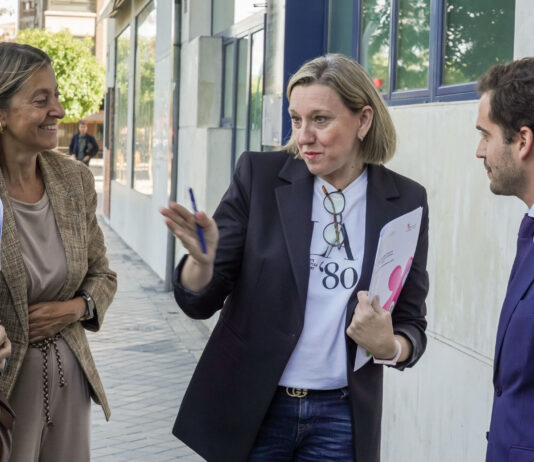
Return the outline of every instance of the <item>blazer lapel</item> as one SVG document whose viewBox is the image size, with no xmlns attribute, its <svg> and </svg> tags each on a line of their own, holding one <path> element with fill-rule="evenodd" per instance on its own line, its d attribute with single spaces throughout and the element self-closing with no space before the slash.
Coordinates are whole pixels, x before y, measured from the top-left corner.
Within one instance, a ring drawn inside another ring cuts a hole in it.
<svg viewBox="0 0 534 462">
<path fill-rule="evenodd" d="M 534 267 L 532 262 L 534 261 L 534 245 L 530 249 L 526 254 L 514 277 L 509 284 L 501 312 L 498 327 L 494 359 L 494 381 L 495 379 L 505 334 L 513 314 L 518 305 L 520 300 L 532 283 L 534 279 Z"/>
<path fill-rule="evenodd" d="M 11 294 L 13 300 L 15 311 L 25 336 L 28 336 L 28 324 L 26 270 L 22 256 L 22 251 L 18 235 L 13 209 L 7 193 L 4 177 L 0 169 L 0 197 L 2 201 L 4 210 L 2 233 L 0 241 L 1 266 L 0 269 Z"/>
<path fill-rule="evenodd" d="M 399 212 L 397 206 L 390 200 L 399 197 L 399 192 L 392 177 L 384 166 L 368 165 L 368 181 L 366 201 L 366 212 L 365 235 L 364 252 L 361 276 L 348 302 L 346 324 L 348 326 L 352 320 L 354 309 L 357 304 L 357 293 L 361 290 L 368 290 L 372 274 L 380 232 L 383 226 L 390 221 L 399 216 Z M 356 345 L 352 340 L 349 344 L 349 360 L 352 365 L 354 362 L 356 349 Z"/>
<path fill-rule="evenodd" d="M 67 264 L 67 277 L 62 289 L 58 297 L 59 300 L 65 300 L 71 298 L 73 293 L 78 289 L 79 280 L 75 277 L 77 273 L 75 269 L 76 262 L 81 262 L 87 256 L 84 256 L 85 243 L 80 241 L 84 235 L 81 229 L 85 220 L 82 215 L 83 212 L 76 200 L 77 195 L 73 192 L 71 185 L 64 179 L 64 172 L 57 170 L 45 157 L 39 154 L 38 159 L 47 192 L 65 251 Z"/>
<path fill-rule="evenodd" d="M 275 191 L 284 238 L 287 246 L 292 270 L 295 278 L 299 296 L 301 300 L 301 305 L 304 309 L 306 301 L 310 267 L 309 262 L 309 254 L 313 229 L 311 219 L 314 177 L 307 169 L 304 161 L 294 159 L 290 157 L 280 172 L 279 177 L 290 183 L 277 187 Z"/>
</svg>

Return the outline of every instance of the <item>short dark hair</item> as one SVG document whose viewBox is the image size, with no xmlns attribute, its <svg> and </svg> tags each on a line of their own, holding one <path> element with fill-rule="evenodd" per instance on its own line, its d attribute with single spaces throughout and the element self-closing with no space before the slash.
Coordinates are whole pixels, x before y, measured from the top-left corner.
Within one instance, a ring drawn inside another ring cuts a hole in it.
<svg viewBox="0 0 534 462">
<path fill-rule="evenodd" d="M 530 57 L 510 62 L 504 65 L 496 65 L 492 67 L 478 79 L 477 88 L 480 94 L 490 93 L 490 109 L 489 116 L 490 120 L 500 126 L 506 143 L 511 143 L 522 126 L 526 126 L 534 132 L 534 58 Z"/>
</svg>

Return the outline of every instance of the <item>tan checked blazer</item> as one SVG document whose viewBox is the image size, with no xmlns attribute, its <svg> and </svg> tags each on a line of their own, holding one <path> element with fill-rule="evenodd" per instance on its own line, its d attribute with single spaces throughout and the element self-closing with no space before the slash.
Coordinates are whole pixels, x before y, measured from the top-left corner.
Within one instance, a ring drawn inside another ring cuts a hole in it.
<svg viewBox="0 0 534 462">
<path fill-rule="evenodd" d="M 76 291 L 83 288 L 91 294 L 95 301 L 97 317 L 86 323 L 76 322 L 66 327 L 61 333 L 78 360 L 91 386 L 93 399 L 102 406 L 107 420 L 110 415 L 108 403 L 86 338 L 85 329 L 96 331 L 100 328 L 106 311 L 116 291 L 116 274 L 109 269 L 102 231 L 98 225 L 95 214 L 97 198 L 92 174 L 86 166 L 63 155 L 49 151 L 38 154 L 38 162 L 65 250 L 68 269 L 67 277 L 57 301 L 73 299 Z M 0 377 L 0 391 L 9 397 L 16 382 L 28 345 L 28 311 L 26 275 L 12 207 L 7 195 L 4 178 L 0 170 L 0 197 L 4 205 L 3 226 L 0 244 L 0 321 L 5 327 L 12 344 L 12 355 L 6 374 Z"/>
</svg>

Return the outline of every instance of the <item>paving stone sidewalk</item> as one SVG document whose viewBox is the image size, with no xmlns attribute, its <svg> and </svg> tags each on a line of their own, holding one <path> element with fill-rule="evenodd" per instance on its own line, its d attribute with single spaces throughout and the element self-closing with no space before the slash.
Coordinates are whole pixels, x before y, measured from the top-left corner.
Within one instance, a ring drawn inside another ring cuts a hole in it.
<svg viewBox="0 0 534 462">
<path fill-rule="evenodd" d="M 163 283 L 149 268 L 105 223 L 100 220 L 105 236 L 111 268 L 118 273 L 118 291 L 99 332 L 88 334 L 93 354 L 107 394 L 111 409 L 111 420 L 106 422 L 100 407 L 92 404 L 92 462 L 165 462 L 169 461 L 196 462 L 203 460 L 173 436 L 171 430 L 184 392 L 208 335 L 207 329 L 200 323 L 187 318 L 177 306 L 171 293 L 164 291 Z"/>
</svg>

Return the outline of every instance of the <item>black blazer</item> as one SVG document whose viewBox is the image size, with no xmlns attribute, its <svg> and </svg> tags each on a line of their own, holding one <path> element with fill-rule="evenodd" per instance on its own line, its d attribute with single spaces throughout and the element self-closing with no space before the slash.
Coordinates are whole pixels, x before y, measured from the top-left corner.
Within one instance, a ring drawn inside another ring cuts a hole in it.
<svg viewBox="0 0 534 462">
<path fill-rule="evenodd" d="M 175 270 L 173 281 L 176 300 L 185 313 L 194 318 L 206 319 L 222 308 L 220 317 L 210 337 L 183 399 L 173 430 L 176 436 L 210 462 L 235 462 L 246 461 L 285 367 L 302 331 L 309 274 L 309 253 L 312 234 L 311 216 L 314 178 L 304 163 L 285 152 L 249 153 L 241 155 L 233 180 L 214 215 L 220 232 L 213 279 L 201 293 L 193 293 L 180 286 L 180 274 L 187 255 Z M 426 346 L 425 299 L 428 289 L 426 266 L 428 243 L 428 211 L 425 191 L 422 186 L 381 166 L 368 165 L 368 179 L 365 246 L 362 273 L 348 304 L 347 326 L 357 303 L 356 291 L 368 289 L 380 230 L 385 223 L 419 206 L 424 208 L 419 240 L 411 269 L 392 316 L 395 332 L 405 336 L 413 343 L 413 355 L 400 368 L 413 365 L 423 353 Z M 356 462 L 378 462 L 380 457 L 381 409 L 382 403 L 382 367 L 369 362 L 356 373 L 352 372 L 357 345 L 347 336 L 348 365 L 347 370 L 352 411 Z"/>
</svg>

